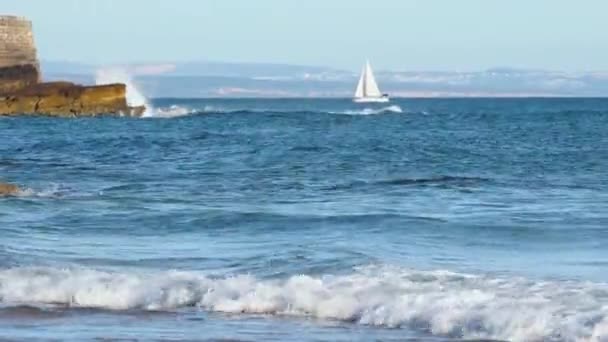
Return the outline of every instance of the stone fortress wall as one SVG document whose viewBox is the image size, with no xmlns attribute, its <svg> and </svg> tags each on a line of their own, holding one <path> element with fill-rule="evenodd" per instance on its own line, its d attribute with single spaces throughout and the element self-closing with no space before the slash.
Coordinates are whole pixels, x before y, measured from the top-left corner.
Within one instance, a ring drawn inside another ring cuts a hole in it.
<svg viewBox="0 0 608 342">
<path fill-rule="evenodd" d="M 15 91 L 40 82 L 40 67 L 34 42 L 31 22 L 24 18 L 13 16 L 0 16 L 0 94 Z"/>
<path fill-rule="evenodd" d="M 28 64 L 34 64 L 39 69 L 39 63 L 37 57 L 37 53 L 34 42 L 31 22 L 25 18 L 13 16 L 0 16 L 0 67 Z"/>
</svg>

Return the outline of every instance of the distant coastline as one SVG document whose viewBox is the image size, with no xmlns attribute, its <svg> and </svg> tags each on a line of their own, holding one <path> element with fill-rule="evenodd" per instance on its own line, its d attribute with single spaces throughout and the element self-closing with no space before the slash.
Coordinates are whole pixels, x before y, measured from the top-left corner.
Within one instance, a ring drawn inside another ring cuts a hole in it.
<svg viewBox="0 0 608 342">
<path fill-rule="evenodd" d="M 145 95 L 150 97 L 211 98 L 345 98 L 352 96 L 358 75 L 356 71 L 342 70 L 314 66 L 244 63 L 198 62 L 172 63 L 161 62 L 122 65 L 131 74 Z M 608 73 L 601 71 L 580 72 L 503 68 L 496 68 L 483 71 L 396 71 L 378 70 L 377 75 L 383 86 L 393 97 L 416 98 L 457 98 L 552 97 L 578 97 L 583 98 L 608 96 Z M 85 63 L 42 60 L 43 74 L 46 79 L 60 79 L 87 84 L 93 84 L 95 71 L 103 66 L 90 65 Z"/>
</svg>

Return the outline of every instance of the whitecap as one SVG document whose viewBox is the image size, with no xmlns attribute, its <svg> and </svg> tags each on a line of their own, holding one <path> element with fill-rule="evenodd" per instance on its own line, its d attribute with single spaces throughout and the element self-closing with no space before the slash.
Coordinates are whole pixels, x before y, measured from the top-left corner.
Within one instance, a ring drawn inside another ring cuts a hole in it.
<svg viewBox="0 0 608 342">
<path fill-rule="evenodd" d="M 331 112 L 334 114 L 358 115 L 373 115 L 387 113 L 404 113 L 401 107 L 397 105 L 391 105 L 386 107 L 378 108 L 367 108 L 352 110 L 348 110 L 341 112 Z"/>
<path fill-rule="evenodd" d="M 156 108 L 152 114 L 147 117 L 153 117 L 168 118 L 186 116 L 195 113 L 195 111 L 187 107 L 176 105 L 172 105 L 168 107 L 164 107 Z"/>
<path fill-rule="evenodd" d="M 37 188 L 25 187 L 20 189 L 17 194 L 18 197 L 31 197 L 48 198 L 61 197 L 65 192 L 64 187 L 59 184 L 54 183 L 42 188 Z"/>
</svg>

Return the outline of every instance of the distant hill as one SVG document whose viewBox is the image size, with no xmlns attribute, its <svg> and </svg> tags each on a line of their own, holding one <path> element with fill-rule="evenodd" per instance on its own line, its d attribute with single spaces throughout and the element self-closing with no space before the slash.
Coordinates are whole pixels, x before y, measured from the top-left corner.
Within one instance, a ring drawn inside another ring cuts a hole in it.
<svg viewBox="0 0 608 342">
<path fill-rule="evenodd" d="M 351 97 L 358 77 L 358 72 L 315 66 L 290 65 L 262 63 L 189 62 L 181 63 L 161 62 L 157 63 L 134 64 L 121 66 L 129 72 L 146 95 L 152 97 Z M 409 72 L 380 70 L 375 72 L 382 90 L 396 96 L 412 97 L 525 96 L 595 96 L 602 97 L 608 95 L 608 72 L 590 72 L 570 73 L 555 71 L 506 68 L 495 68 L 489 70 L 473 72 L 441 71 L 413 71 Z M 43 76 L 48 80 L 66 79 L 84 83 L 94 83 L 94 75 L 99 66 L 61 61 L 42 61 Z"/>
</svg>

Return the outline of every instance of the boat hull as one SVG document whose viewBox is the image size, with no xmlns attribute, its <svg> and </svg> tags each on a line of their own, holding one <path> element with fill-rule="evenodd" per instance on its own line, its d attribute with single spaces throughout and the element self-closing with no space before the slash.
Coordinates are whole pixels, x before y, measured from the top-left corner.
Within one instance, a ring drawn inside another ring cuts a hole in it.
<svg viewBox="0 0 608 342">
<path fill-rule="evenodd" d="M 389 97 L 363 97 L 361 98 L 355 98 L 352 100 L 356 103 L 386 103 L 390 101 Z"/>
</svg>

